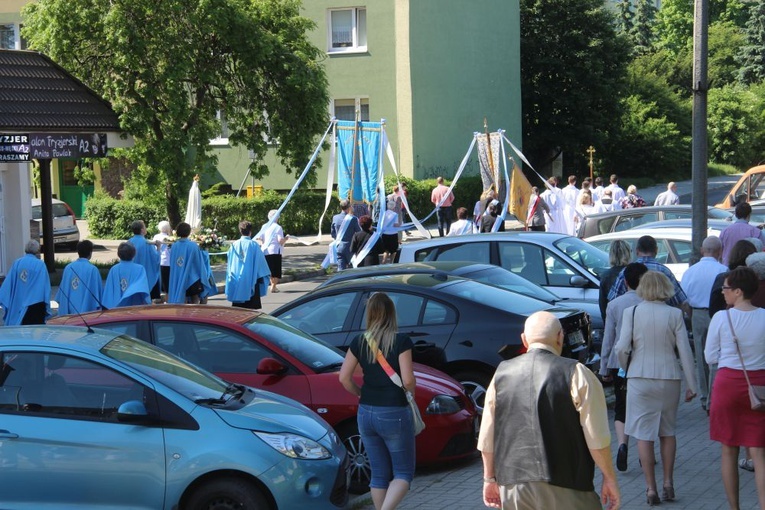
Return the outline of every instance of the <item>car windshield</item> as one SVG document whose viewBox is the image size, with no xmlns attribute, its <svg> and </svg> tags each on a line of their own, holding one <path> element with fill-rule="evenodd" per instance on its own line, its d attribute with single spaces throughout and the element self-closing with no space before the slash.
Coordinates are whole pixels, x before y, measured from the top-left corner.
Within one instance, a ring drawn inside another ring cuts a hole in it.
<svg viewBox="0 0 765 510">
<path fill-rule="evenodd" d="M 723 209 L 715 208 L 710 208 L 708 217 L 714 219 L 731 220 L 734 215 L 730 212 Z"/>
<path fill-rule="evenodd" d="M 266 315 L 261 315 L 244 325 L 250 330 L 293 356 L 306 365 L 318 372 L 325 370 L 329 367 L 339 367 L 342 363 L 344 357 L 342 352 L 319 339 L 313 336 L 287 324 L 279 319 Z"/>
<path fill-rule="evenodd" d="M 193 401 L 210 398 L 217 399 L 226 391 L 227 383 L 221 379 L 174 356 L 147 343 L 124 336 L 118 336 L 104 346 L 101 351 L 104 355 L 127 364 L 139 371 L 156 380 Z"/>
<path fill-rule="evenodd" d="M 599 279 L 610 267 L 608 255 L 584 241 L 578 238 L 572 237 L 566 237 L 554 242 L 555 246 L 578 264 L 587 270 Z"/>
<path fill-rule="evenodd" d="M 504 269 L 499 267 L 487 268 L 465 273 L 462 276 L 484 283 L 497 286 L 510 291 L 522 294 L 529 297 L 545 301 L 550 303 L 554 303 L 561 300 L 561 298 L 548 290 L 531 282 Z"/>
<path fill-rule="evenodd" d="M 523 295 L 512 293 L 502 288 L 493 286 L 470 280 L 461 280 L 438 288 L 439 292 L 459 297 L 497 309 L 520 315 L 529 315 L 537 311 L 544 310 L 551 308 L 549 303 Z"/>
</svg>

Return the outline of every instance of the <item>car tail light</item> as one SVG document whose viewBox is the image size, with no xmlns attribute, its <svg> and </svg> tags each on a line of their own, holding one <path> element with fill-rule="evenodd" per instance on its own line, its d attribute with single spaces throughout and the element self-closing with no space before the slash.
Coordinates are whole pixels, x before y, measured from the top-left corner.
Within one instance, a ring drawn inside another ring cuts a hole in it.
<svg viewBox="0 0 765 510">
<path fill-rule="evenodd" d="M 74 212 L 70 206 L 66 203 L 62 204 L 65 206 L 72 218 L 72 224 L 73 226 L 76 225 L 76 216 Z"/>
</svg>

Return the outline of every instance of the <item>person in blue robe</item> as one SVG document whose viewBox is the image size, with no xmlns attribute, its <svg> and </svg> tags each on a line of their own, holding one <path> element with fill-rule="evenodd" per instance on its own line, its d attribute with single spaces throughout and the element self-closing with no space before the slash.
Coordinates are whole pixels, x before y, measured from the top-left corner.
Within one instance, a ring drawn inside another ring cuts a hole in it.
<svg viewBox="0 0 765 510">
<path fill-rule="evenodd" d="M 98 268 L 90 262 L 94 244 L 88 240 L 82 240 L 77 245 L 78 259 L 65 267 L 55 300 L 59 303 L 58 315 L 79 314 L 101 309 L 103 289 L 103 282 Z"/>
<path fill-rule="evenodd" d="M 39 259 L 40 247 L 39 241 L 31 240 L 25 244 L 25 255 L 13 263 L 0 289 L 0 305 L 4 310 L 4 324 L 8 326 L 14 325 L 45 324 L 47 318 L 51 316 L 50 306 L 51 288 L 49 274 L 43 261 Z"/>
<path fill-rule="evenodd" d="M 144 222 L 140 220 L 136 220 L 131 225 L 131 229 L 134 235 L 128 241 L 136 248 L 136 255 L 132 261 L 144 267 L 147 277 L 148 286 L 150 290 L 151 299 L 156 300 L 161 299 L 160 282 L 160 255 L 158 249 L 159 243 L 153 241 L 149 242 L 146 238 L 147 231 Z"/>
<path fill-rule="evenodd" d="M 191 232 L 191 227 L 188 223 L 182 222 L 176 228 L 176 233 L 179 238 L 172 246 L 170 250 L 170 277 L 168 297 L 168 303 L 182 304 L 187 303 L 200 304 L 201 296 L 205 289 L 203 282 L 207 280 L 207 271 L 205 267 L 203 254 L 201 248 L 194 242 L 188 239 Z"/>
<path fill-rule="evenodd" d="M 244 220 L 239 223 L 240 239 L 233 243 L 228 252 L 228 258 L 225 291 L 228 300 L 232 302 L 233 306 L 252 309 L 262 309 L 261 297 L 266 295 L 271 275 L 267 262 L 261 248 L 252 238 L 252 224 L 248 221 Z"/>
<path fill-rule="evenodd" d="M 136 251 L 134 246 L 128 242 L 123 242 L 118 247 L 117 252 L 120 262 L 111 268 L 107 277 L 102 299 L 102 304 L 105 309 L 127 306 L 142 305 L 151 303 L 150 293 L 144 268 L 133 261 Z"/>
</svg>

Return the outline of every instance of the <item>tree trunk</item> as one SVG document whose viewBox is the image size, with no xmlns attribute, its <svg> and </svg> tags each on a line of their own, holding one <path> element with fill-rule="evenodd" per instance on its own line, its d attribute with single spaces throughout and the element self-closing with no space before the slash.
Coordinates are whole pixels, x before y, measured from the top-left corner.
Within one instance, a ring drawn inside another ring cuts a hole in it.
<svg viewBox="0 0 765 510">
<path fill-rule="evenodd" d="M 166 185 L 166 204 L 168 218 L 174 229 L 184 218 L 181 215 L 179 202 L 172 185 L 169 181 Z"/>
</svg>

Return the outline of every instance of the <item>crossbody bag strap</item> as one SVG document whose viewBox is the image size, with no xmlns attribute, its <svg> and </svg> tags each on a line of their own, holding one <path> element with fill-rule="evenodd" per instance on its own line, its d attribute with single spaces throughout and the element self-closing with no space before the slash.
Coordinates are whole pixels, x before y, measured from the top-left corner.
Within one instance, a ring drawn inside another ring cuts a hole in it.
<svg viewBox="0 0 765 510">
<path fill-rule="evenodd" d="M 748 386 L 752 386 L 751 385 L 748 375 L 740 349 L 739 343 L 733 326 L 729 309 L 726 309 L 726 314 L 738 355 L 741 363 L 743 372 Z"/>
<path fill-rule="evenodd" d="M 384 356 L 381 350 L 377 346 L 376 342 L 375 342 L 364 334 L 364 337 L 368 344 L 371 350 L 376 351 L 376 359 L 382 368 L 394 384 L 404 389 L 402 381 L 399 375 L 392 367 Z"/>
</svg>

